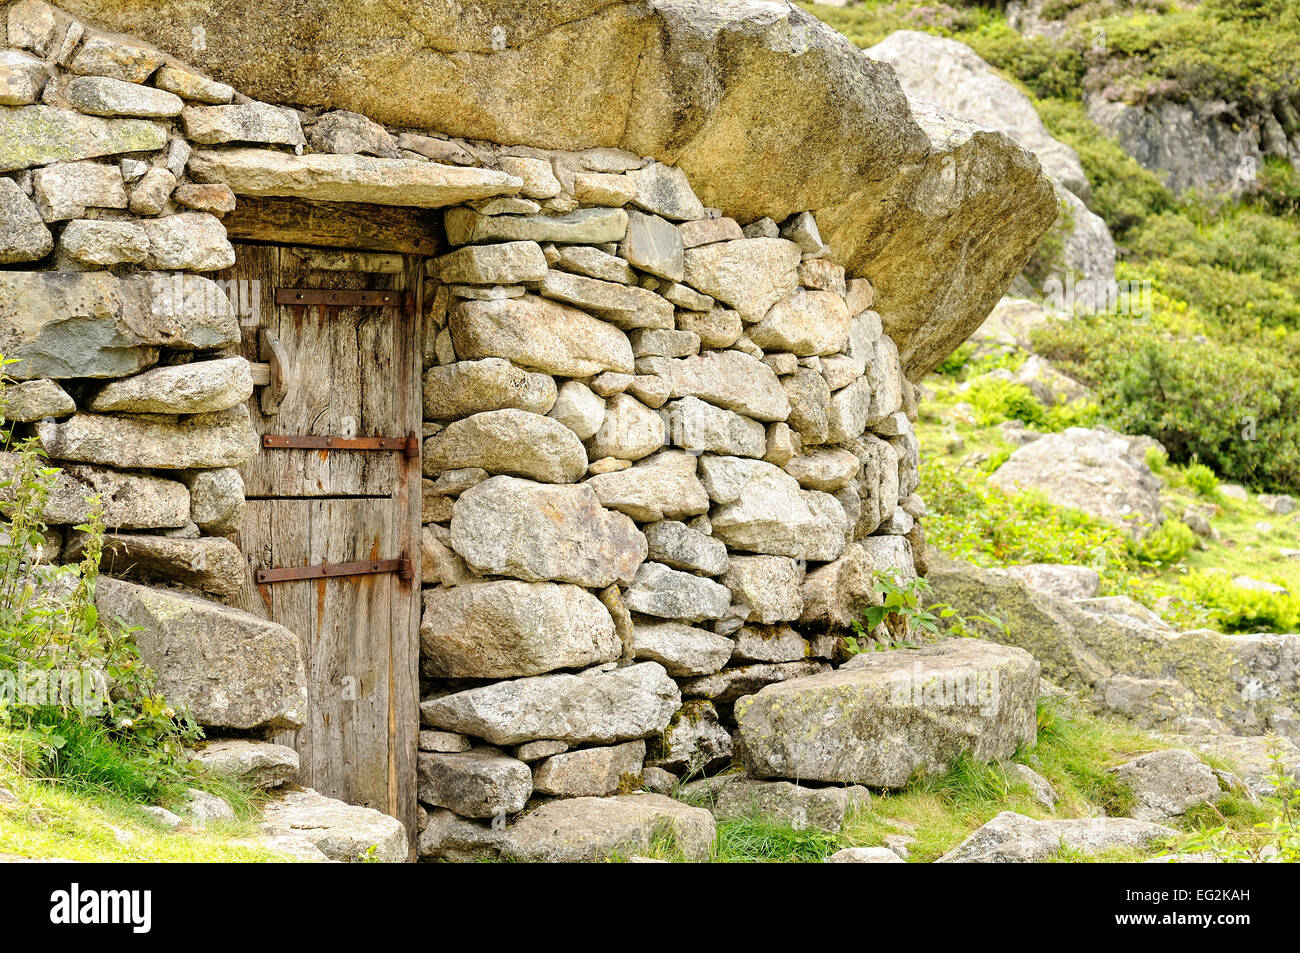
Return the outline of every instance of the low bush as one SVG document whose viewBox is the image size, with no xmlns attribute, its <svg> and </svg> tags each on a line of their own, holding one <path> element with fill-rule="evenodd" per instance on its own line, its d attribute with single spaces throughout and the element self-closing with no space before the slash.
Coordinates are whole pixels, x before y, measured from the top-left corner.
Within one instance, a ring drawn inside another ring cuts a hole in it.
<svg viewBox="0 0 1300 953">
<path fill-rule="evenodd" d="M 1097 391 L 1104 421 L 1122 432 L 1149 435 L 1163 443 L 1172 461 L 1185 464 L 1200 461 L 1222 477 L 1269 490 L 1288 491 L 1300 487 L 1300 428 L 1294 423 L 1300 413 L 1300 378 L 1289 363 L 1278 362 L 1276 353 L 1253 343 L 1180 337 L 1165 332 L 1156 321 L 1142 327 L 1120 316 L 1101 316 L 1051 324 L 1035 334 L 1035 348 Z"/>
<path fill-rule="evenodd" d="M 973 380 L 965 396 L 977 413 L 977 422 L 982 426 L 991 426 L 1008 419 L 1017 419 L 1030 426 L 1042 428 L 1048 423 L 1046 410 L 1025 385 L 994 377 L 981 377 Z"/>
<path fill-rule="evenodd" d="M 1182 591 L 1184 599 L 1204 609 L 1217 628 L 1227 632 L 1266 632 L 1289 633 L 1300 631 L 1300 598 L 1290 594 L 1248 589 L 1237 586 L 1227 574 L 1191 571 L 1182 579 Z"/>
<path fill-rule="evenodd" d="M 1211 468 L 1199 463 L 1193 463 L 1187 467 L 1183 474 L 1183 480 L 1188 487 L 1199 496 L 1213 499 L 1218 497 L 1219 480 Z"/>
<path fill-rule="evenodd" d="M 1098 70 L 1098 80 L 1108 82 L 1129 101 L 1138 102 L 1168 98 L 1219 99 L 1270 112 L 1279 98 L 1290 94 L 1300 80 L 1300 8 L 1291 0 L 1208 0 L 1201 4 L 1157 14 L 1144 12 L 1107 17 L 1089 26 L 1105 29 L 1105 70 Z"/>
<path fill-rule="evenodd" d="M 1157 529 L 1148 533 L 1142 540 L 1130 543 L 1130 551 L 1138 563 L 1153 566 L 1169 566 L 1180 562 L 1195 546 L 1197 538 L 1194 532 L 1182 522 L 1173 520 L 1165 520 Z"/>
</svg>

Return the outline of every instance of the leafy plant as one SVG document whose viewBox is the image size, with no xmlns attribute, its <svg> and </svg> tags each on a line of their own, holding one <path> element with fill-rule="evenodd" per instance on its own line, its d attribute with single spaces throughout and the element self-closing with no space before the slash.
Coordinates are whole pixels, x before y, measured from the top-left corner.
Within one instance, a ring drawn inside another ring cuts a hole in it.
<svg viewBox="0 0 1300 953">
<path fill-rule="evenodd" d="M 1278 359 L 1278 349 L 1244 341 L 1198 339 L 1164 331 L 1156 324 L 1140 327 L 1112 315 L 1055 323 L 1034 335 L 1039 351 L 1097 389 L 1106 422 L 1123 432 L 1151 435 L 1165 446 L 1171 460 L 1181 463 L 1200 462 L 1226 478 L 1272 490 L 1284 491 L 1300 486 L 1300 429 L 1293 424 L 1300 411 L 1300 375 L 1287 361 Z"/>
<path fill-rule="evenodd" d="M 1138 562 L 1149 565 L 1166 566 L 1175 564 L 1182 560 L 1196 544 L 1197 538 L 1194 532 L 1185 524 L 1180 521 L 1167 519 L 1156 529 L 1148 533 L 1142 540 L 1130 543 L 1130 549 L 1134 557 Z"/>
<path fill-rule="evenodd" d="M 981 465 L 981 470 L 987 474 L 992 474 L 1004 464 L 1011 456 L 1015 449 L 1010 446 L 1005 444 L 997 447 Z"/>
<path fill-rule="evenodd" d="M 1200 496 L 1212 499 L 1219 498 L 1219 481 L 1213 470 L 1203 464 L 1195 463 L 1188 466 L 1184 473 L 1184 479 L 1187 486 Z"/>
<path fill-rule="evenodd" d="M 1300 792 L 1295 779 L 1289 772 L 1276 737 L 1271 737 L 1268 741 L 1271 770 L 1268 778 L 1275 794 L 1264 799 L 1273 810 L 1271 819 L 1253 825 L 1253 836 L 1245 836 L 1225 823 L 1198 831 L 1190 839 L 1178 846 L 1181 853 L 1209 853 L 1221 862 L 1251 862 L 1300 863 Z M 1219 820 L 1226 822 L 1228 818 L 1216 811 Z"/>
<path fill-rule="evenodd" d="M 0 534 L 0 677 L 17 690 L 0 702 L 0 726 L 13 732 L 19 746 L 19 756 L 28 771 L 89 788 L 105 786 L 132 797 L 158 796 L 167 786 L 195 779 L 183 756 L 183 745 L 201 737 L 189 713 L 170 707 L 158 689 L 156 677 L 141 660 L 129 629 L 99 615 L 94 600 L 104 533 L 102 501 L 87 499 L 88 518 L 73 529 L 84 538 L 83 557 L 78 565 L 50 565 L 44 553 L 47 545 L 44 515 L 59 470 L 45 465 L 43 452 L 34 438 L 15 439 L 0 417 L 0 448 L 6 451 L 6 466 L 0 494 L 7 523 Z M 8 382 L 0 374 L 0 402 Z M 0 358 L 0 369 L 12 363 Z"/>
<path fill-rule="evenodd" d="M 975 350 L 975 344 L 970 341 L 966 341 L 950 354 L 945 359 L 936 369 L 936 373 L 955 378 L 969 362 Z"/>
<path fill-rule="evenodd" d="M 973 380 L 966 397 L 978 413 L 977 422 L 982 426 L 990 426 L 1008 419 L 1017 419 L 1028 425 L 1043 428 L 1048 420 L 1044 406 L 1034 397 L 1028 386 L 994 377 L 982 377 Z"/>
<path fill-rule="evenodd" d="M 853 620 L 852 625 L 854 635 L 846 638 L 849 654 L 858 654 L 871 644 L 874 650 L 913 646 L 915 638 L 938 639 L 944 626 L 953 634 L 967 636 L 976 634 L 973 623 L 981 622 L 1005 633 L 1006 626 L 996 617 L 981 614 L 970 617 L 961 616 L 952 606 L 940 603 L 925 604 L 924 595 L 932 590 L 926 579 L 916 577 L 901 584 L 894 570 L 888 569 L 874 573 L 875 591 L 880 598 L 879 604 L 867 607 L 862 614 L 862 620 Z"/>
</svg>

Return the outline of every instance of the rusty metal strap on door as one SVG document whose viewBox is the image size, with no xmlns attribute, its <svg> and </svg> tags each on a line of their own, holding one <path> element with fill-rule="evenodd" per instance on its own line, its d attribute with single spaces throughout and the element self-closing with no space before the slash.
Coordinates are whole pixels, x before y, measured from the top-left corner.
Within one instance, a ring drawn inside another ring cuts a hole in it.
<svg viewBox="0 0 1300 953">
<path fill-rule="evenodd" d="M 396 572 L 403 581 L 410 582 L 414 577 L 413 562 L 409 556 L 404 555 L 394 559 L 338 563 L 325 563 L 313 566 L 293 567 L 256 570 L 255 576 L 257 584 L 263 584 L 288 581 L 335 578 L 347 576 Z"/>
<path fill-rule="evenodd" d="M 268 449 L 315 449 L 361 451 L 400 451 L 410 460 L 420 455 L 419 439 L 413 432 L 403 437 L 347 437 L 312 435 L 288 435 L 268 434 L 262 435 L 262 447 Z"/>
<path fill-rule="evenodd" d="M 275 304 L 280 305 L 320 305 L 334 307 L 400 307 L 407 315 L 415 311 L 415 296 L 411 291 L 388 291 L 311 289 L 307 288 L 278 288 L 275 292 Z"/>
</svg>

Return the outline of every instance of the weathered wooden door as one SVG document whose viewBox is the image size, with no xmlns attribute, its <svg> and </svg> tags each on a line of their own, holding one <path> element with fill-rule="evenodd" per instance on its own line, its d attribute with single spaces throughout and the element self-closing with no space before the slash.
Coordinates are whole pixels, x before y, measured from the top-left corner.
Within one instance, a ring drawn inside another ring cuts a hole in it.
<svg viewBox="0 0 1300 953">
<path fill-rule="evenodd" d="M 416 325 L 419 260 L 393 254 L 365 254 L 263 245 L 238 245 L 236 267 L 222 275 L 242 313 L 242 354 L 259 365 L 270 383 L 257 387 L 249 405 L 261 447 L 243 470 L 247 511 L 236 541 L 248 560 L 248 576 L 239 606 L 288 627 L 300 637 L 308 677 L 309 707 L 303 728 L 278 739 L 300 751 L 300 782 L 325 794 L 388 812 L 415 830 L 415 757 L 418 726 L 419 465 L 420 401 Z"/>
</svg>

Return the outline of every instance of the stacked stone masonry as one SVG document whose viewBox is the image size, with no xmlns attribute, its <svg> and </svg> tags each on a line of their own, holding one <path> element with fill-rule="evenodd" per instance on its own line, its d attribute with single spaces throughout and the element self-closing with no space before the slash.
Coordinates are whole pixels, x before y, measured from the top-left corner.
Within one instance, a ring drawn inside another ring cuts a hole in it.
<svg viewBox="0 0 1300 953">
<path fill-rule="evenodd" d="M 763 686 L 832 669 L 840 637 L 874 598 L 877 571 L 912 577 L 923 546 L 913 392 L 873 304 L 872 283 L 837 266 L 812 213 L 741 223 L 703 205 L 680 169 L 611 148 L 557 152 L 446 138 L 434 130 L 384 127 L 352 112 L 306 112 L 252 101 L 155 50 L 103 33 L 40 1 L 10 4 L 0 74 L 0 348 L 15 382 L 5 414 L 62 468 L 45 513 L 64 560 L 77 560 L 91 493 L 105 501 L 106 574 L 101 607 L 140 629 L 141 654 L 160 671 L 165 691 L 216 733 L 288 730 L 302 723 L 307 696 L 300 649 L 292 632 L 222 604 L 243 586 L 248 563 L 232 540 L 245 502 L 238 469 L 258 451 L 247 405 L 255 390 L 248 362 L 235 355 L 240 317 L 222 285 L 208 277 L 236 260 L 221 220 L 246 195 L 444 209 L 446 248 L 424 261 L 423 500 L 419 797 L 427 812 L 420 854 L 450 857 L 498 836 L 494 827 L 547 799 L 609 798 L 717 770 L 736 758 L 734 704 Z"/>
</svg>

